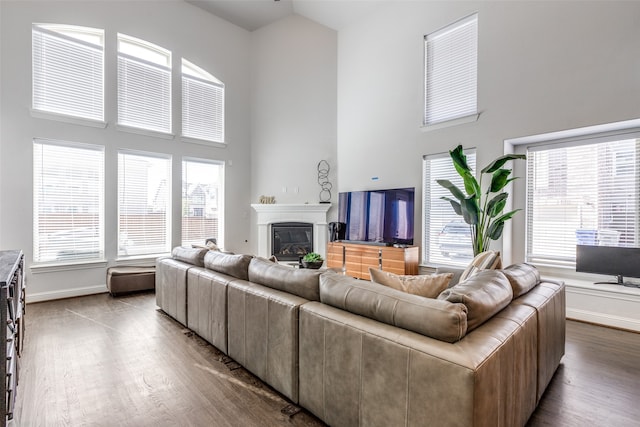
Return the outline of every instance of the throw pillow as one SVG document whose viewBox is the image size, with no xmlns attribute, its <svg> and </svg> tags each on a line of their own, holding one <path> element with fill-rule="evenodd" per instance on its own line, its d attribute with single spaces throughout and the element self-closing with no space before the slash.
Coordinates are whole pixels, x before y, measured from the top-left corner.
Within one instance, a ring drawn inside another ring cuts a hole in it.
<svg viewBox="0 0 640 427">
<path fill-rule="evenodd" d="M 323 272 L 319 270 L 294 268 L 281 264 L 272 262 L 264 258 L 256 257 L 251 260 L 248 269 L 248 281 L 282 291 L 304 298 L 311 301 L 319 301 L 319 277 Z"/>
<path fill-rule="evenodd" d="M 500 253 L 497 251 L 493 251 L 489 250 L 489 251 L 482 252 L 474 257 L 474 258 L 461 275 L 458 282 L 461 282 L 471 277 L 480 271 L 485 270 L 499 269 L 502 268 Z"/>
<path fill-rule="evenodd" d="M 243 280 L 248 280 L 248 268 L 253 256 L 240 254 L 239 255 L 223 253 L 218 251 L 208 250 L 204 258 L 204 266 L 209 269 L 221 273 Z"/>
<path fill-rule="evenodd" d="M 501 271 L 497 270 L 485 270 L 479 272 L 472 277 L 442 292 L 437 298 L 454 303 L 463 303 L 467 308 L 467 333 L 476 328 L 488 320 L 510 303 L 513 297 L 513 291 L 509 281 Z"/>
<path fill-rule="evenodd" d="M 447 288 L 453 274 L 451 273 L 428 275 L 399 275 L 392 273 L 369 267 L 369 271 L 372 282 L 387 286 L 400 291 L 429 298 L 436 298 L 441 292 Z"/>
<path fill-rule="evenodd" d="M 180 261 L 195 265 L 199 267 L 204 267 L 204 260 L 205 256 L 208 251 L 207 249 L 193 248 L 184 246 L 177 246 L 172 251 L 172 258 Z"/>
<path fill-rule="evenodd" d="M 508 279 L 512 287 L 514 299 L 529 292 L 533 288 L 540 282 L 540 275 L 536 267 L 530 264 L 524 263 L 510 265 L 502 270 L 502 271 Z"/>
</svg>

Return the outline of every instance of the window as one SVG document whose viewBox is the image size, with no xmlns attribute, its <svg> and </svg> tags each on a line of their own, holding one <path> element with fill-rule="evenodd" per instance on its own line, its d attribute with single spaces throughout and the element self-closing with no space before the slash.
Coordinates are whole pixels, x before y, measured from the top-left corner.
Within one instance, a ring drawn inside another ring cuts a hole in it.
<svg viewBox="0 0 640 427">
<path fill-rule="evenodd" d="M 456 171 L 450 156 L 448 152 L 439 154 L 424 156 L 423 163 L 423 263 L 428 264 L 441 264 L 466 266 L 473 257 L 470 226 L 463 221 L 462 217 L 457 215 L 448 201 L 440 199 L 444 196 L 451 196 L 450 192 L 438 184 L 435 180 L 446 179 L 463 189 L 463 181 Z M 475 170 L 476 162 L 476 155 L 475 150 L 465 150 L 468 166 Z"/>
<path fill-rule="evenodd" d="M 224 198 L 224 163 L 195 159 L 183 159 L 182 167 L 182 245 L 198 244 L 203 245 L 208 238 L 215 238 L 219 245 L 222 245 L 222 237 L 220 232 L 223 228 Z"/>
<path fill-rule="evenodd" d="M 429 125 L 470 116 L 477 113 L 477 56 L 478 34 L 478 15 L 474 14 L 455 23 L 426 36 L 424 40 L 425 52 L 425 109 L 424 124 Z"/>
<path fill-rule="evenodd" d="M 171 193 L 170 189 L 171 177 L 171 160 L 169 156 L 123 151 L 119 151 L 118 158 L 118 256 L 151 255 L 170 252 L 171 246 L 171 230 L 170 223 Z"/>
<path fill-rule="evenodd" d="M 99 260 L 104 258 L 104 148 L 98 146 L 40 139 L 34 139 L 34 263 Z"/>
<path fill-rule="evenodd" d="M 32 107 L 36 110 L 100 121 L 104 120 L 104 31 L 91 28 L 51 24 L 33 24 L 32 29 Z"/>
<path fill-rule="evenodd" d="M 171 133 L 171 52 L 153 44 L 118 33 L 118 124 L 127 126 L 166 133 Z"/>
<path fill-rule="evenodd" d="M 575 266 L 576 244 L 596 244 L 610 246 L 639 246 L 639 236 L 640 172 L 638 168 L 640 148 L 640 140 L 636 134 L 601 138 L 588 138 L 562 143 L 532 146 L 527 149 L 527 168 L 526 261 L 557 266 Z"/>
<path fill-rule="evenodd" d="M 182 58 L 182 136 L 189 137 L 215 142 L 224 142 L 224 84 L 208 73 L 186 60 Z"/>
</svg>

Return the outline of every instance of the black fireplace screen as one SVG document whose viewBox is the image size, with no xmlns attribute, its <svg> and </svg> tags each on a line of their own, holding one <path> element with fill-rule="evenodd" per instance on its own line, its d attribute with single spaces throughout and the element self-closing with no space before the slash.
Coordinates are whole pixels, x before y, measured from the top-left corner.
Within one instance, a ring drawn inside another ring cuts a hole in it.
<svg viewBox="0 0 640 427">
<path fill-rule="evenodd" d="M 290 222 L 284 223 L 276 223 L 272 224 L 272 253 L 278 260 L 289 261 L 296 261 L 302 256 L 313 251 L 313 224 L 308 223 Z"/>
</svg>

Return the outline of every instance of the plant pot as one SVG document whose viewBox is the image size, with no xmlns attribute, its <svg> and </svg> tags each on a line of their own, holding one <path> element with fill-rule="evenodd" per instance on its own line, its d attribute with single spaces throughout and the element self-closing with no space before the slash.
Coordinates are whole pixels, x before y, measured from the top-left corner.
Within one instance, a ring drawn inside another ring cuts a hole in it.
<svg viewBox="0 0 640 427">
<path fill-rule="evenodd" d="M 324 262 L 325 261 L 310 262 L 302 260 L 302 267 L 304 268 L 313 269 L 317 269 L 321 268 Z"/>
</svg>

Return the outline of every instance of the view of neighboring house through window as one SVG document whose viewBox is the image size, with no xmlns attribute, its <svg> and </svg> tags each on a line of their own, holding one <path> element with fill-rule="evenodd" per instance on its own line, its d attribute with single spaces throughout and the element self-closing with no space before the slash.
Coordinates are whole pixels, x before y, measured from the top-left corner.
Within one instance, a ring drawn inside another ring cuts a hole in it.
<svg viewBox="0 0 640 427">
<path fill-rule="evenodd" d="M 101 260 L 105 258 L 104 217 L 104 147 L 39 139 L 34 141 L 34 262 L 49 262 Z M 32 28 L 32 79 L 34 116 L 104 128 L 104 92 L 105 30 L 70 25 L 33 23 Z M 118 204 L 117 255 L 121 257 L 164 254 L 171 251 L 171 155 L 122 149 L 118 153 Z M 117 124 L 125 128 L 135 128 L 137 132 L 161 138 L 172 133 L 172 52 L 144 40 L 117 33 Z M 204 244 L 209 237 L 222 243 L 224 200 L 224 162 L 184 158 L 182 166 L 182 240 L 184 244 Z M 225 143 L 225 85 L 212 75 L 182 57 L 181 66 L 182 136 L 210 142 Z"/>
<path fill-rule="evenodd" d="M 163 48 L 139 39 L 118 33 L 118 124 L 138 128 L 166 133 L 171 133 L 171 52 Z"/>
<path fill-rule="evenodd" d="M 185 59 L 182 59 L 182 136 L 189 137 L 215 142 L 224 142 L 224 97 L 225 91 L 224 84 L 213 76 Z"/>
<path fill-rule="evenodd" d="M 429 125 L 470 116 L 477 114 L 477 61 L 478 39 L 478 15 L 474 14 L 426 36 L 424 40 L 425 54 L 425 109 L 424 124 Z"/>
<path fill-rule="evenodd" d="M 448 152 L 424 156 L 423 161 L 423 264 L 441 264 L 466 266 L 473 257 L 473 250 L 471 242 L 471 230 L 469 225 L 464 222 L 461 216 L 457 215 L 448 201 L 440 199 L 444 196 L 452 197 L 449 191 L 438 184 L 435 180 L 447 179 L 460 188 L 465 188 L 462 179 L 456 171 L 450 156 Z M 465 150 L 468 166 L 475 171 L 476 159 L 475 149 Z"/>
<path fill-rule="evenodd" d="M 638 246 L 640 227 L 638 216 L 640 208 L 640 142 L 639 135 L 622 135 L 599 138 L 587 138 L 570 142 L 532 146 L 527 149 L 527 204 L 526 233 L 527 237 L 526 258 L 528 262 L 560 266 L 575 266 L 576 244 L 615 246 Z"/>
<path fill-rule="evenodd" d="M 152 255 L 170 252 L 171 248 L 171 217 L 170 213 L 171 199 L 171 156 L 121 150 L 118 154 L 118 256 Z"/>
<path fill-rule="evenodd" d="M 104 120 L 104 31 L 99 29 L 57 24 L 32 24 L 32 105 L 34 110 L 100 121 Z"/>
<path fill-rule="evenodd" d="M 207 239 L 215 238 L 219 245 L 223 245 L 221 233 L 223 228 L 224 198 L 224 162 L 219 162 L 197 159 L 183 159 L 182 166 L 182 245 L 189 245 L 193 244 L 204 245 Z"/>
<path fill-rule="evenodd" d="M 35 139 L 33 145 L 34 169 L 34 230 L 34 252 L 33 259 L 35 263 L 99 260 L 104 259 L 104 148 L 100 146 L 42 139 Z"/>
</svg>

